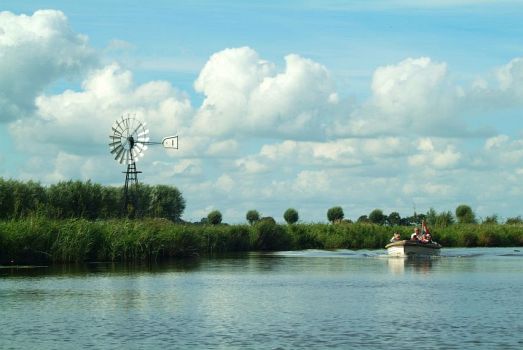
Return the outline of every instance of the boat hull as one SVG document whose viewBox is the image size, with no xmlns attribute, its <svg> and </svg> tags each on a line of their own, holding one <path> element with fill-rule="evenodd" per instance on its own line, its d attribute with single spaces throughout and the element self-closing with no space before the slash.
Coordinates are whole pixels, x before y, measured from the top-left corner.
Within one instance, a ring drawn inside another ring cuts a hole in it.
<svg viewBox="0 0 523 350">
<path fill-rule="evenodd" d="M 403 257 L 426 256 L 436 256 L 440 254 L 441 245 L 435 242 L 431 243 L 420 243 L 416 241 L 404 240 L 388 244 L 385 248 L 388 250 L 388 255 L 392 256 Z"/>
</svg>

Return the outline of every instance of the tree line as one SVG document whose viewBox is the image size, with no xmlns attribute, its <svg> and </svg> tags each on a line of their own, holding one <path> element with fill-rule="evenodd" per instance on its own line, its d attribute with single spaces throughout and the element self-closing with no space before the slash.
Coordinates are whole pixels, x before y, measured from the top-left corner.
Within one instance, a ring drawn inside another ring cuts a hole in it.
<svg viewBox="0 0 523 350">
<path fill-rule="evenodd" d="M 367 215 L 361 215 L 356 221 L 356 223 L 369 223 L 384 226 L 409 226 L 420 225 L 424 220 L 428 225 L 440 227 L 447 227 L 453 224 L 499 224 L 501 223 L 497 215 L 488 216 L 479 221 L 471 207 L 465 204 L 461 204 L 455 210 L 455 215 L 450 211 L 443 211 L 439 213 L 431 207 L 427 213 L 415 213 L 411 216 L 402 217 L 398 212 L 392 212 L 387 215 L 380 209 L 374 209 Z M 329 209 L 326 214 L 328 221 L 334 224 L 339 222 L 354 223 L 349 219 L 345 219 L 343 208 L 338 205 Z M 274 218 L 270 217 L 262 217 L 257 210 L 252 209 L 248 210 L 245 217 L 248 223 L 252 225 L 260 221 L 268 221 L 275 222 Z M 222 223 L 222 213 L 218 210 L 214 210 L 209 213 L 207 217 L 202 219 L 200 223 L 206 223 L 216 225 Z M 286 223 L 291 225 L 299 222 L 299 214 L 297 210 L 293 208 L 289 208 L 283 213 L 283 217 Z M 523 224 L 523 219 L 519 216 L 505 219 L 505 224 Z"/>
<path fill-rule="evenodd" d="M 26 182 L 11 179 L 7 180 L 0 178 L 0 219 L 19 219 L 36 215 L 56 219 L 81 218 L 89 220 L 134 217 L 166 218 L 176 222 L 180 221 L 185 207 L 185 201 L 181 193 L 176 187 L 163 185 L 149 185 L 141 184 L 132 193 L 137 199 L 138 206 L 135 208 L 131 206 L 124 208 L 124 197 L 123 187 L 105 186 L 87 181 L 64 181 L 48 186 L 44 186 L 37 182 L 30 181 Z"/>
</svg>

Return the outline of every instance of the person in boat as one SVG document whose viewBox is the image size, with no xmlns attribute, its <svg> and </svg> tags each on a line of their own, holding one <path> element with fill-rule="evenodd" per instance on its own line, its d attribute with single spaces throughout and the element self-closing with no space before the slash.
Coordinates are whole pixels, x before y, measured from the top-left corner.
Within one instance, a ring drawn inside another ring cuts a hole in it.
<svg viewBox="0 0 523 350">
<path fill-rule="evenodd" d="M 393 236 L 390 240 L 391 244 L 392 243 L 396 242 L 401 241 L 401 237 L 399 233 L 397 232 L 395 232 Z"/>
<path fill-rule="evenodd" d="M 420 240 L 421 243 L 432 243 L 432 239 L 431 234 L 427 232 L 428 233 L 423 234 Z"/>
<path fill-rule="evenodd" d="M 419 228 L 417 227 L 415 227 L 414 231 L 410 238 L 410 240 L 417 241 L 421 240 L 420 239 L 420 235 Z"/>
</svg>

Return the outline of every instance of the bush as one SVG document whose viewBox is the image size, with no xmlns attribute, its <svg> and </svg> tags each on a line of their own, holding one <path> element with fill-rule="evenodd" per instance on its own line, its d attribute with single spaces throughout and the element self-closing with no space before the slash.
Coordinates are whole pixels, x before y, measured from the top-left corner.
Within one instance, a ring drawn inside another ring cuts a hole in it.
<svg viewBox="0 0 523 350">
<path fill-rule="evenodd" d="M 280 250 L 287 250 L 291 248 L 291 240 L 289 236 L 287 231 L 283 230 L 281 226 L 273 223 L 269 221 L 259 221 L 255 226 L 255 231 L 256 235 L 254 245 L 255 248 L 259 250 L 271 251 Z"/>
</svg>

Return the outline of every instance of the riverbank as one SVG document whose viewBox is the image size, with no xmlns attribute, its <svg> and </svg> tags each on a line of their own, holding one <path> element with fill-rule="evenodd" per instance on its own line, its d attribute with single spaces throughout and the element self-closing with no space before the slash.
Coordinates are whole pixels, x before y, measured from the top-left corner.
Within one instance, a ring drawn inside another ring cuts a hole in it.
<svg viewBox="0 0 523 350">
<path fill-rule="evenodd" d="M 382 249 L 395 231 L 401 232 L 402 237 L 407 238 L 411 234 L 412 227 L 393 227 L 359 223 L 278 225 L 270 222 L 260 222 L 254 225 L 211 225 L 175 224 L 168 220 L 158 219 L 128 220 L 104 220 L 92 221 L 81 219 L 55 220 L 37 217 L 18 220 L 0 221 L 0 264 L 9 264 L 53 262 L 110 261 L 128 261 L 159 260 L 167 258 L 197 256 L 224 252 L 317 249 Z M 456 224 L 443 228 L 432 228 L 433 238 L 445 247 L 508 246 L 523 246 L 523 225 L 474 224 L 460 225 Z"/>
</svg>

